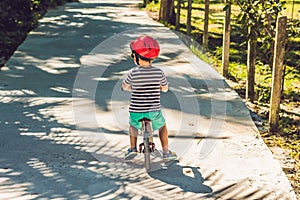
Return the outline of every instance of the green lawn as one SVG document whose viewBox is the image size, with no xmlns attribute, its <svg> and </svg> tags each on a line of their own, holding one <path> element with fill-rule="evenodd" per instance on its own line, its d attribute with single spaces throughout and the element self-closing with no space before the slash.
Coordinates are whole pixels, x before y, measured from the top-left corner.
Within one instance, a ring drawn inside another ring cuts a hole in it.
<svg viewBox="0 0 300 200">
<path fill-rule="evenodd" d="M 231 43 L 230 58 L 231 58 L 229 70 L 231 75 L 235 80 L 244 82 L 246 79 L 246 55 L 247 51 L 246 40 L 241 34 L 241 29 L 235 20 L 240 11 L 238 5 L 232 5 L 232 22 Z M 220 62 L 222 51 L 222 43 L 223 23 L 224 15 L 223 10 L 224 4 L 220 3 L 210 4 L 209 35 L 209 51 L 211 58 L 217 69 L 221 70 Z M 192 37 L 201 43 L 202 37 L 204 18 L 204 4 L 193 4 L 193 8 L 201 8 L 192 10 L 192 25 L 194 28 L 192 32 Z M 288 52 L 289 56 L 289 62 L 286 67 L 288 71 L 292 71 L 299 70 L 299 66 L 298 62 L 300 54 L 300 37 L 295 38 L 289 38 L 289 41 L 296 46 L 291 46 L 292 50 Z M 262 63 L 258 59 L 256 74 L 256 82 L 261 83 L 263 88 L 269 88 L 271 81 L 271 74 L 270 65 L 269 67 Z M 300 93 L 300 88 L 296 86 L 300 85 L 299 77 L 294 77 L 291 75 L 296 73 L 290 73 L 286 77 L 284 90 L 287 95 L 294 95 L 290 91 Z M 181 19 L 180 21 L 182 25 L 180 31 L 185 32 L 185 27 L 187 15 L 187 9 L 181 9 Z M 300 20 L 300 1 L 296 1 L 294 8 L 293 18 Z M 286 9 L 285 14 L 290 18 L 292 11 L 292 3 L 290 0 L 286 5 Z"/>
</svg>

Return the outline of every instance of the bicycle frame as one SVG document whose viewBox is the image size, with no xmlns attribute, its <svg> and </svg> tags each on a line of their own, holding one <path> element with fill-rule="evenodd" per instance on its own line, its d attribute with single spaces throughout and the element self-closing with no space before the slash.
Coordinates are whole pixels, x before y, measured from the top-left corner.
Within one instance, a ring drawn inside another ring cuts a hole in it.
<svg viewBox="0 0 300 200">
<path fill-rule="evenodd" d="M 139 120 L 142 124 L 141 133 L 143 136 L 143 144 L 142 142 L 139 146 L 139 150 L 140 154 L 142 152 L 144 153 L 145 163 L 145 167 L 148 172 L 150 169 L 150 161 L 151 163 L 150 157 L 151 151 L 152 153 L 155 149 L 155 145 L 153 142 L 153 132 L 152 127 L 151 120 L 147 118 L 143 118 Z"/>
</svg>

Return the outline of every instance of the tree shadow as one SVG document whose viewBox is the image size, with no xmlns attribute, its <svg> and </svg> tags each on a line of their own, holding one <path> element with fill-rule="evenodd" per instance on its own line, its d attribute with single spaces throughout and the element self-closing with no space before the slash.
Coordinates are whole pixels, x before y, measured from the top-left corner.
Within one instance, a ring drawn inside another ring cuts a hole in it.
<svg viewBox="0 0 300 200">
<path fill-rule="evenodd" d="M 140 168 L 135 168 L 128 165 L 123 161 L 125 147 L 124 143 L 112 143 L 101 140 L 90 143 L 79 136 L 79 131 L 85 131 L 91 134 L 99 134 L 99 129 L 86 129 L 78 130 L 74 120 L 72 91 L 75 79 L 83 56 L 88 54 L 92 48 L 112 35 L 124 31 L 147 25 L 130 22 L 122 22 L 114 21 L 114 15 L 118 12 L 109 12 L 112 6 L 120 6 L 124 8 L 124 3 L 110 3 L 71 3 L 50 12 L 45 16 L 39 27 L 32 32 L 25 42 L 17 51 L 8 63 L 10 69 L 2 71 L 0 75 L 0 103 L 0 136 L 0 156 L 0 193 L 9 199 L 102 199 L 130 199 L 134 198 L 149 199 L 172 199 L 176 193 L 172 188 L 185 188 L 185 184 L 177 180 L 167 184 L 167 179 L 152 178 Z M 128 65 L 129 59 L 124 57 L 120 60 L 112 63 L 105 73 L 106 81 L 99 81 L 93 76 L 86 78 L 92 82 L 99 85 L 97 96 L 92 105 L 97 105 L 104 111 L 108 111 L 112 93 L 101 93 L 101 86 L 109 91 L 116 85 L 122 76 L 119 72 L 128 70 L 132 65 Z M 203 178 L 197 167 L 186 167 L 174 166 L 171 170 L 176 173 L 181 170 L 191 170 L 200 180 L 193 179 L 181 174 L 181 178 L 201 185 L 207 177 Z M 111 129 L 104 129 L 105 133 L 120 136 L 123 132 Z M 165 53 L 166 58 L 160 58 L 163 63 L 176 55 Z M 197 189 L 190 185 L 186 185 L 187 190 L 196 193 Z M 196 88 L 198 84 L 203 85 L 203 81 L 194 80 L 192 84 Z M 188 195 L 193 199 L 199 199 L 199 195 L 193 193 Z M 95 7 L 100 7 L 100 12 L 93 13 Z M 103 66 L 96 65 L 93 70 L 97 70 Z M 164 41 L 173 42 L 178 39 L 168 39 Z M 78 10 L 87 6 L 84 13 Z M 107 52 L 107 55 L 117 55 L 112 52 Z M 214 185 L 204 184 L 209 186 L 203 188 L 208 189 Z M 124 97 L 116 100 L 125 101 Z M 161 193 L 157 192 L 157 188 L 161 189 Z M 173 81 L 180 81 L 179 77 Z M 134 35 L 127 38 L 133 39 Z M 87 151 L 94 148 L 93 152 Z M 185 91 L 180 94 L 186 95 Z M 175 110 L 176 106 L 170 108 Z M 188 79 L 193 77 L 184 77 Z"/>
</svg>

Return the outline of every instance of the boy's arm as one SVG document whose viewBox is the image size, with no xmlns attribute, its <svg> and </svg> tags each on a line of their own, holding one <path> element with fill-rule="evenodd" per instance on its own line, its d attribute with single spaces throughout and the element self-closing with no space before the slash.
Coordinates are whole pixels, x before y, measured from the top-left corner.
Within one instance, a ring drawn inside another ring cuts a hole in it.
<svg viewBox="0 0 300 200">
<path fill-rule="evenodd" d="M 167 92 L 168 90 L 168 84 L 164 86 L 162 85 L 160 86 L 160 90 L 163 92 Z"/>
<path fill-rule="evenodd" d="M 131 86 L 130 84 L 126 84 L 124 80 L 123 79 L 122 86 L 122 90 L 127 91 L 132 91 Z"/>
<path fill-rule="evenodd" d="M 163 92 L 167 92 L 168 90 L 168 83 L 165 75 L 163 71 L 162 72 L 162 78 L 160 82 L 160 90 Z"/>
</svg>

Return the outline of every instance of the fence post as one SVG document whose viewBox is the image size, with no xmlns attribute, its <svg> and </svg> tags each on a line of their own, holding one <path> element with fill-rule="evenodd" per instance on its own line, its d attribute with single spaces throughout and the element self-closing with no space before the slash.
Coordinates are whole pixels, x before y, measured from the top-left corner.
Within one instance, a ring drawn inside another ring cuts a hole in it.
<svg viewBox="0 0 300 200">
<path fill-rule="evenodd" d="M 208 36 L 209 32 L 208 34 L 209 18 L 209 0 L 205 0 L 205 7 L 204 20 L 203 35 L 203 40 L 202 47 L 205 49 L 207 49 L 208 45 Z"/>
<path fill-rule="evenodd" d="M 230 44 L 230 22 L 231 8 L 231 4 L 230 0 L 225 0 L 225 5 L 226 7 L 224 24 L 223 33 L 223 43 L 222 60 L 222 75 L 225 77 L 229 76 L 228 75 L 229 60 Z"/>
<path fill-rule="evenodd" d="M 274 50 L 273 66 L 272 77 L 272 83 L 271 98 L 270 102 L 269 123 L 269 127 L 271 132 L 276 132 L 278 129 L 279 115 L 282 86 L 282 73 L 286 41 L 286 31 L 287 17 L 285 16 L 280 16 L 277 18 L 276 27 L 275 45 Z"/>
</svg>

